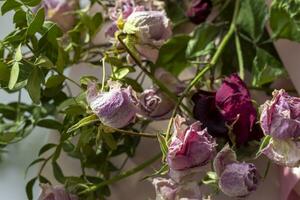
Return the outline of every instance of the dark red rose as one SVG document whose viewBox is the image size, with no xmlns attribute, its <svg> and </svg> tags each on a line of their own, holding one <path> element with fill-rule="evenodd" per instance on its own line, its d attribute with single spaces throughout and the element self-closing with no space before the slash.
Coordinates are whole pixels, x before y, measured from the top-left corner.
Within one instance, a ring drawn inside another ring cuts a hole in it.
<svg viewBox="0 0 300 200">
<path fill-rule="evenodd" d="M 243 144 L 250 140 L 260 138 L 256 134 L 260 135 L 261 131 L 257 130 L 254 126 L 257 120 L 257 113 L 255 108 L 253 107 L 250 94 L 245 84 L 240 78 L 237 74 L 233 74 L 225 78 L 221 86 L 216 93 L 216 105 L 220 110 L 221 113 L 228 125 L 233 125 L 233 132 L 236 138 L 236 144 Z M 256 130 L 255 132 L 252 130 Z"/>
<path fill-rule="evenodd" d="M 202 123 L 203 127 L 203 128 L 207 127 L 209 133 L 214 136 L 216 137 L 218 136 L 222 136 L 226 137 L 227 135 L 227 128 L 225 125 L 225 120 L 220 112 L 217 108 L 215 102 L 215 97 L 216 93 L 214 92 L 210 92 L 201 90 L 197 92 L 197 93 L 193 95 L 192 99 L 195 104 L 193 111 L 194 118 L 198 120 Z"/>
<path fill-rule="evenodd" d="M 208 16 L 211 12 L 212 8 L 212 4 L 211 0 L 193 0 L 190 7 L 189 8 L 187 12 L 187 16 L 189 17 L 190 21 L 196 24 L 199 24 L 205 21 Z"/>
<path fill-rule="evenodd" d="M 193 116 L 205 126 L 203 128 L 207 127 L 210 134 L 217 137 L 224 137 L 228 140 L 228 129 L 225 124 L 233 126 L 233 133 L 235 136 L 235 141 L 237 145 L 241 145 L 251 140 L 260 139 L 263 135 L 263 134 L 260 128 L 256 123 L 257 119 L 257 113 L 255 108 L 253 107 L 250 94 L 245 83 L 241 80 L 237 74 L 233 74 L 226 78 L 225 78 L 220 88 L 215 92 L 198 91 L 192 98 L 195 104 L 193 111 Z"/>
</svg>

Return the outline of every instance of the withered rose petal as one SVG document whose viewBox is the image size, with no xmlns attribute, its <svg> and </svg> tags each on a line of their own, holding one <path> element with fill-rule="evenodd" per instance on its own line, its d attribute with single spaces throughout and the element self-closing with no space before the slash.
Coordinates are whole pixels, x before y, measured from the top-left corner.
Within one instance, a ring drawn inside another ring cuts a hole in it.
<svg viewBox="0 0 300 200">
<path fill-rule="evenodd" d="M 98 116 L 102 123 L 108 126 L 115 128 L 121 128 L 126 126 L 134 120 L 136 115 L 137 109 L 136 105 L 137 101 L 135 98 L 134 93 L 131 88 L 111 88 L 109 92 L 105 92 L 99 93 L 96 88 L 96 84 L 91 84 L 88 86 L 87 97 L 87 101 L 93 112 Z"/>
<path fill-rule="evenodd" d="M 233 131 L 236 138 L 236 142 L 238 145 L 243 144 L 250 140 L 251 138 L 255 138 L 254 134 L 262 134 L 259 132 L 253 132 L 253 128 L 256 122 L 257 117 L 257 113 L 255 108 L 254 108 L 252 103 L 250 94 L 245 84 L 240 78 L 237 74 L 233 74 L 225 78 L 221 86 L 216 93 L 216 104 L 228 125 L 233 125 L 234 122 Z"/>
<path fill-rule="evenodd" d="M 231 163 L 233 164 L 228 164 L 219 179 L 219 186 L 222 192 L 227 195 L 231 197 L 244 197 L 248 195 L 257 189 L 260 177 L 255 166 L 253 164 L 249 163 Z"/>
<path fill-rule="evenodd" d="M 209 134 L 210 134 L 217 137 L 227 137 L 227 128 L 225 125 L 225 121 L 222 115 L 217 108 L 215 102 L 215 92 L 211 92 L 200 90 L 195 94 L 193 95 L 192 100 L 194 103 L 193 114 L 194 118 L 198 120 L 202 123 L 203 127 L 207 127 Z"/>
<path fill-rule="evenodd" d="M 211 12 L 212 8 L 212 4 L 211 0 L 193 0 L 187 12 L 187 16 L 189 17 L 190 21 L 196 24 L 200 24 L 204 22 L 207 18 L 208 16 Z"/>
<path fill-rule="evenodd" d="M 272 138 L 269 143 L 268 146 L 261 152 L 265 155 L 271 160 L 279 165 L 290 167 L 299 167 L 300 165 L 300 141 L 299 141 L 292 139 L 281 140 L 281 139 Z"/>
<path fill-rule="evenodd" d="M 167 160 L 170 167 L 175 170 L 186 170 L 194 167 L 205 166 L 213 157 L 215 153 L 215 148 L 216 144 L 214 139 L 208 133 L 206 129 L 201 129 L 201 125 L 200 122 L 196 122 L 191 125 L 187 125 L 185 121 L 180 116 L 175 119 L 175 132 L 171 140 L 168 151 Z M 179 121 L 178 124 L 176 121 Z"/>
<path fill-rule="evenodd" d="M 178 184 L 171 179 L 160 178 L 157 178 L 153 179 L 152 184 L 154 185 L 156 192 L 156 200 L 198 200 L 202 199 L 202 197 L 199 186 L 198 186 L 197 182 L 193 182 L 182 184 Z"/>
<path fill-rule="evenodd" d="M 220 176 L 222 176 L 221 175 L 225 169 L 227 165 L 232 163 L 237 162 L 236 154 L 235 153 L 229 146 L 230 145 L 225 145 L 221 151 L 217 153 L 216 157 L 215 158 L 213 163 L 214 169 L 217 175 Z"/>
<path fill-rule="evenodd" d="M 76 9 L 78 5 L 78 1 L 76 0 L 43 0 L 40 6 L 42 6 L 45 10 L 45 14 L 47 19 L 58 24 L 62 30 L 66 32 L 72 28 L 75 22 L 75 17 L 74 13 L 71 13 Z"/>
<path fill-rule="evenodd" d="M 275 138 L 282 139 L 286 139 L 295 137 L 295 138 L 300 136 L 300 98 L 296 97 L 289 96 L 284 90 L 275 90 L 273 93 L 273 99 L 270 101 L 266 101 L 261 107 L 262 112 L 260 118 L 261 126 L 264 132 L 264 134 L 269 135 Z"/>
<path fill-rule="evenodd" d="M 76 196 L 67 192 L 64 187 L 60 186 L 56 186 L 54 187 L 47 184 L 44 184 L 40 187 L 42 187 L 42 192 L 39 197 L 38 200 L 78 200 L 80 199 Z"/>
<path fill-rule="evenodd" d="M 163 92 L 158 89 L 148 89 L 144 91 L 143 92 L 139 97 L 138 113 L 147 118 L 157 120 L 161 120 L 169 118 L 171 114 L 171 111 L 174 109 L 175 105 Z"/>
</svg>

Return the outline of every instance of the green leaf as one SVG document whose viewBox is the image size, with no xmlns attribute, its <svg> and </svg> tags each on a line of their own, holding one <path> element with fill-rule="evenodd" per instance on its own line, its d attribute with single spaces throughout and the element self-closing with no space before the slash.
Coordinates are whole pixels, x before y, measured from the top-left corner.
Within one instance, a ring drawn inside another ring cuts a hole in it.
<svg viewBox="0 0 300 200">
<path fill-rule="evenodd" d="M 11 91 L 12 90 L 16 84 L 18 79 L 20 70 L 19 65 L 19 63 L 17 62 L 15 62 L 12 67 L 10 74 L 10 77 L 8 87 Z"/>
<path fill-rule="evenodd" d="M 41 93 L 41 83 L 43 82 L 44 78 L 44 76 L 42 72 L 39 68 L 40 67 L 34 67 L 31 72 L 28 78 L 27 84 L 26 88 L 31 98 L 34 103 L 38 104 L 40 103 Z"/>
<path fill-rule="evenodd" d="M 26 12 L 21 9 L 18 9 L 14 15 L 13 20 L 14 23 L 16 27 L 18 27 L 22 28 L 26 26 L 27 26 Z"/>
<path fill-rule="evenodd" d="M 47 143 L 49 144 L 45 144 L 39 151 L 38 156 L 40 156 L 49 150 L 57 146 L 58 145 L 51 143 Z"/>
<path fill-rule="evenodd" d="M 166 139 L 159 133 L 157 135 L 160 146 L 161 151 L 163 155 L 163 158 L 165 158 L 168 152 L 168 147 Z"/>
<path fill-rule="evenodd" d="M 54 75 L 50 77 L 49 77 L 48 81 L 47 79 L 45 86 L 46 84 L 46 88 L 54 88 L 59 86 L 64 82 L 65 78 L 63 76 L 59 75 Z"/>
<path fill-rule="evenodd" d="M 256 1 L 250 0 L 244 0 L 242 1 L 241 2 L 241 7 L 239 13 L 239 15 L 237 21 L 238 26 L 244 31 L 251 36 L 252 39 L 258 41 L 263 33 L 266 22 L 268 15 L 268 9 L 265 0 L 254 0 Z"/>
<path fill-rule="evenodd" d="M 15 0 L 6 0 L 3 4 L 1 8 L 1 14 L 3 15 L 8 12 L 14 9 L 20 8 L 19 7 L 23 4 L 21 4 Z"/>
<path fill-rule="evenodd" d="M 252 84 L 254 86 L 259 87 L 265 84 L 273 82 L 281 76 L 286 74 L 286 72 L 282 64 L 266 51 L 262 49 L 258 48 L 257 48 L 256 52 L 257 52 L 256 56 L 253 62 L 252 73 L 253 77 Z"/>
<path fill-rule="evenodd" d="M 58 164 L 57 162 L 52 162 L 53 173 L 55 178 L 56 178 L 57 181 L 63 184 L 64 184 L 65 180 L 66 180 L 62 170 Z"/>
<path fill-rule="evenodd" d="M 7 144 L 8 144 L 16 138 L 17 134 L 16 132 L 10 132 L 6 133 L 1 133 L 0 136 L 0 144 L 6 145 Z"/>
<path fill-rule="evenodd" d="M 103 126 L 99 126 L 98 129 L 98 135 L 100 135 L 103 140 L 108 146 L 111 150 L 116 150 L 117 148 L 117 143 L 112 134 L 110 131 L 105 132 L 103 129 Z"/>
<path fill-rule="evenodd" d="M 25 5 L 33 7 L 34 6 L 40 5 L 38 4 L 42 1 L 40 0 L 21 0 Z"/>
<path fill-rule="evenodd" d="M 39 175 L 39 182 L 43 184 L 50 184 L 51 186 L 51 183 L 48 179 L 41 175 Z"/>
<path fill-rule="evenodd" d="M 28 200 L 32 200 L 33 198 L 33 190 L 32 192 L 33 188 L 33 187 L 37 179 L 37 177 L 36 177 L 32 179 L 26 184 L 26 193 Z"/>
<path fill-rule="evenodd" d="M 49 129 L 61 130 L 63 127 L 63 125 L 59 122 L 53 119 L 42 119 L 38 121 L 37 124 L 38 126 Z"/>
<path fill-rule="evenodd" d="M 186 51 L 186 56 L 190 58 L 195 57 L 197 57 L 205 55 L 211 52 L 211 50 L 215 48 L 214 47 L 213 43 L 215 38 L 216 38 L 220 31 L 220 27 L 218 26 L 213 25 L 209 24 L 203 24 L 199 26 L 198 26 L 193 34 L 192 38 L 189 40 Z"/>
<path fill-rule="evenodd" d="M 81 120 L 70 128 L 69 128 L 67 132 L 69 133 L 74 131 L 80 128 L 88 125 L 95 122 L 99 121 L 99 118 L 94 114 L 91 115 L 86 117 Z"/>
<path fill-rule="evenodd" d="M 15 62 L 20 62 L 21 61 L 23 56 L 22 55 L 22 49 L 21 51 L 22 44 L 21 44 L 17 47 L 15 55 Z"/>
<path fill-rule="evenodd" d="M 25 171 L 25 174 L 27 174 L 29 169 L 31 168 L 29 167 L 33 167 L 32 166 L 43 161 L 45 161 L 45 158 L 39 158 L 31 162 L 28 166 Z"/>
<path fill-rule="evenodd" d="M 273 37 L 277 39 L 282 38 L 283 38 L 295 41 L 300 42 L 300 1 L 298 0 L 273 0 L 272 2 L 270 16 L 270 26 L 273 32 Z"/>
<path fill-rule="evenodd" d="M 272 137 L 268 135 L 265 135 L 267 136 L 263 136 L 265 137 L 260 140 L 262 141 L 258 151 L 257 150 L 256 157 L 260 157 L 258 156 L 260 155 L 262 150 L 266 147 L 267 147 L 267 146 L 269 143 Z"/>
<path fill-rule="evenodd" d="M 44 22 L 45 16 L 44 8 L 40 8 L 35 15 L 32 21 L 31 22 L 27 22 L 29 23 L 27 31 L 27 35 L 33 35 L 37 32 L 42 28 Z M 26 13 L 30 15 L 32 14 L 28 13 Z"/>
<path fill-rule="evenodd" d="M 188 43 L 190 39 L 190 37 L 185 35 L 179 35 L 181 36 L 176 36 L 171 39 L 164 44 L 160 49 L 159 53 L 159 57 L 157 61 L 156 66 L 161 67 L 163 67 L 172 73 L 172 74 L 177 75 L 187 67 L 188 65 L 187 58 L 186 60 L 185 54 Z"/>
<path fill-rule="evenodd" d="M 0 61 L 0 81 L 7 81 L 9 80 L 9 76 L 10 72 L 7 64 L 4 63 Z"/>
</svg>

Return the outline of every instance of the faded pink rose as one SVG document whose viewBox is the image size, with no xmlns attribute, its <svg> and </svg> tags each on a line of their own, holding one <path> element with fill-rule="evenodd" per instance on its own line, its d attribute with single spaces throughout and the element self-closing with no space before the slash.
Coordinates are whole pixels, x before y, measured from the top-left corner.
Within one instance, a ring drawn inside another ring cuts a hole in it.
<svg viewBox="0 0 300 200">
<path fill-rule="evenodd" d="M 249 194 L 257 189 L 259 183 L 260 177 L 254 164 L 251 163 L 239 162 L 237 160 L 235 152 L 228 146 L 230 145 L 225 145 L 223 148 L 216 156 L 213 163 L 214 169 L 218 177 L 220 190 L 225 194 L 232 197 L 244 197 L 249 195 Z"/>
<path fill-rule="evenodd" d="M 111 89 L 107 92 L 98 92 L 96 88 L 96 84 L 93 83 L 88 86 L 87 97 L 87 101 L 93 112 L 98 116 L 102 123 L 108 126 L 115 128 L 121 128 L 126 126 L 130 123 L 134 121 L 137 111 L 137 100 L 134 93 L 130 87 L 126 88 L 121 88 L 121 86 L 117 84 L 118 85 L 111 84 Z"/>
<path fill-rule="evenodd" d="M 296 138 L 300 136 L 300 98 L 291 96 L 286 93 L 283 89 L 279 90 L 275 90 L 273 93 L 273 99 L 264 103 L 261 107 L 261 112 L 260 121 L 262 129 L 265 134 L 275 138 L 280 139 Z"/>
<path fill-rule="evenodd" d="M 198 185 L 197 182 L 192 182 L 181 185 L 175 182 L 171 179 L 159 178 L 155 178 L 152 183 L 155 187 L 156 193 L 156 200 L 201 200 L 202 196 Z"/>
<path fill-rule="evenodd" d="M 74 12 L 78 6 L 78 1 L 76 0 L 43 0 L 40 6 L 44 8 L 45 10 L 46 19 L 55 23 L 57 23 L 60 28 L 65 32 L 73 28 L 73 27 L 75 23 L 75 16 Z"/>
<path fill-rule="evenodd" d="M 66 191 L 64 187 L 60 186 L 56 186 L 54 187 L 47 184 L 44 184 L 40 187 L 42 187 L 42 192 L 39 197 L 38 200 L 79 200 L 79 198 L 75 195 L 71 194 Z"/>
<path fill-rule="evenodd" d="M 159 49 L 164 43 L 167 40 L 172 36 L 171 22 L 163 12 L 159 11 L 136 11 L 131 14 L 126 20 L 124 25 L 123 32 L 132 36 L 135 36 L 136 40 L 133 45 L 138 53 L 143 57 L 152 62 L 155 63 L 158 58 Z"/>
<path fill-rule="evenodd" d="M 183 170 L 187 170 L 192 168 L 204 166 L 208 164 L 214 156 L 216 144 L 215 140 L 208 133 L 206 129 L 201 129 L 201 125 L 200 122 L 196 122 L 190 125 L 188 125 L 184 119 L 178 116 L 177 116 L 175 120 L 175 131 L 171 140 L 168 151 L 167 160 L 169 167 L 173 170 L 181 171 Z"/>
</svg>

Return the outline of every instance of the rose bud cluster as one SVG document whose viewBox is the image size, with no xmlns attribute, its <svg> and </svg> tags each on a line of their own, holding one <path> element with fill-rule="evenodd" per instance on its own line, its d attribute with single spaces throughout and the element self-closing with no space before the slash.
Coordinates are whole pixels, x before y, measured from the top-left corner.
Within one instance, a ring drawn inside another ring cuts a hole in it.
<svg viewBox="0 0 300 200">
<path fill-rule="evenodd" d="M 238 145 L 242 145 L 251 140 L 261 138 L 263 134 L 258 125 L 256 125 L 257 115 L 256 109 L 253 107 L 250 94 L 245 84 L 237 74 L 232 74 L 224 79 L 219 89 L 215 92 L 198 91 L 192 98 L 195 104 L 193 111 L 194 117 L 200 121 L 207 128 L 209 133 L 214 136 L 228 138 L 228 130 L 227 126 L 231 126 L 235 138 L 234 142 Z"/>
<path fill-rule="evenodd" d="M 184 118 L 177 116 L 174 121 L 175 130 L 170 142 L 167 157 L 167 162 L 170 168 L 170 177 L 178 182 L 182 182 L 183 180 L 187 180 L 191 177 L 195 178 L 194 174 L 201 172 L 209 163 L 213 159 L 215 152 L 216 143 L 213 137 L 207 133 L 207 129 L 201 129 L 201 125 L 199 121 L 189 125 Z"/>
<path fill-rule="evenodd" d="M 144 117 L 147 118 L 155 120 L 160 120 L 167 119 L 170 117 L 171 113 L 175 106 L 174 102 L 162 91 L 160 89 L 154 88 L 150 88 L 152 89 L 147 89 L 143 91 L 139 97 L 139 114 Z M 184 89 L 185 85 L 170 73 L 165 70 L 161 68 L 157 68 L 155 72 L 155 78 L 161 81 L 169 90 L 171 92 L 177 95 L 181 93 Z"/>
<path fill-rule="evenodd" d="M 187 15 L 191 22 L 192 22 L 196 24 L 200 24 L 204 22 L 207 18 L 211 12 L 212 8 L 212 4 L 211 0 L 192 0 L 191 4 L 187 12 Z"/>
<path fill-rule="evenodd" d="M 159 49 L 164 43 L 167 40 L 172 36 L 171 21 L 167 17 L 164 12 L 160 11 L 136 11 L 129 16 L 124 24 L 123 31 L 125 33 L 130 37 L 134 37 L 135 39 L 134 43 L 134 47 L 138 54 L 150 61 L 156 63 L 159 53 Z"/>
<path fill-rule="evenodd" d="M 42 7 L 45 9 L 46 19 L 55 23 L 65 32 L 66 32 L 72 28 L 74 28 L 73 27 L 75 23 L 75 17 L 74 12 L 78 6 L 78 1 L 76 0 L 43 0 L 41 3 L 40 7 Z"/>
<path fill-rule="evenodd" d="M 155 188 L 156 192 L 156 200 L 183 200 L 198 200 L 202 199 L 202 196 L 198 185 L 196 182 L 192 182 L 182 185 L 179 184 L 175 182 L 171 179 L 161 178 L 154 178 L 152 182 Z"/>
<path fill-rule="evenodd" d="M 263 153 L 269 158 L 278 164 L 285 166 L 294 167 L 299 166 L 300 162 L 300 143 L 299 139 L 300 133 L 300 98 L 291 96 L 286 93 L 283 89 L 279 90 L 275 90 L 273 93 L 273 99 L 264 103 L 261 107 L 261 111 L 260 122 L 262 129 L 265 135 L 271 136 L 270 142 L 267 147 L 263 149 Z"/>
<path fill-rule="evenodd" d="M 108 84 L 111 86 L 109 92 L 98 92 L 95 83 L 91 83 L 93 84 L 89 84 L 87 92 L 87 101 L 93 112 L 98 116 L 102 123 L 108 126 L 115 128 L 121 128 L 126 126 L 134 121 L 137 111 L 137 105 L 138 103 L 134 91 L 130 87 L 124 88 L 117 84 L 112 83 Z"/>
<path fill-rule="evenodd" d="M 78 200 L 80 199 L 76 196 L 67 192 L 64 187 L 58 186 L 53 187 L 47 184 L 44 184 L 40 187 L 42 187 L 42 192 L 38 199 L 39 200 Z"/>
<path fill-rule="evenodd" d="M 222 192 L 227 195 L 231 197 L 244 197 L 249 195 L 249 194 L 257 189 L 259 183 L 260 177 L 255 166 L 251 163 L 247 163 L 243 162 L 244 163 L 237 162 L 235 153 L 227 144 L 217 155 L 214 161 L 214 168 L 219 178 L 219 187 Z"/>
</svg>

